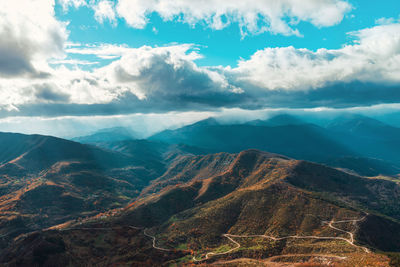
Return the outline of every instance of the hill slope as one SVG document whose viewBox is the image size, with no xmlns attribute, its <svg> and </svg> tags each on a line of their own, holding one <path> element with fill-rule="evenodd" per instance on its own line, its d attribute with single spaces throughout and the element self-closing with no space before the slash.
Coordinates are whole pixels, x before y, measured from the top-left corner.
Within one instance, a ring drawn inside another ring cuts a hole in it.
<svg viewBox="0 0 400 267">
<path fill-rule="evenodd" d="M 24 265 L 36 263 L 62 265 L 73 262 L 82 262 L 95 265 L 101 263 L 106 256 L 108 264 L 177 264 L 208 263 L 248 258 L 261 259 L 266 262 L 283 261 L 294 256 L 294 260 L 321 263 L 321 258 L 335 263 L 339 266 L 363 266 L 379 264 L 386 267 L 389 259 L 373 252 L 376 250 L 400 251 L 400 225 L 397 221 L 400 217 L 400 211 L 397 204 L 400 199 L 400 187 L 396 183 L 379 180 L 373 180 L 351 175 L 328 167 L 309 162 L 293 160 L 278 155 L 252 150 L 235 155 L 225 153 L 189 159 L 184 157 L 179 165 L 172 167 L 163 178 L 157 181 L 157 186 L 150 185 L 149 193 L 114 215 L 86 220 L 81 224 L 69 223 L 47 231 L 19 238 L 16 243 L 2 254 L 1 261 L 8 264 Z M 82 250 L 83 241 L 86 249 Z"/>
<path fill-rule="evenodd" d="M 6 246 L 10 239 L 22 233 L 38 230 L 73 219 L 90 216 L 108 210 L 122 207 L 137 197 L 143 188 L 148 185 L 150 181 L 164 173 L 167 163 L 162 154 L 156 153 L 138 153 L 144 151 L 133 151 L 133 153 L 125 153 L 78 143 L 54 137 L 35 135 L 24 135 L 8 133 L 0 133 L 0 145 L 2 150 L 0 169 L 0 246 Z M 179 154 L 181 152 L 171 149 L 171 153 Z"/>
</svg>

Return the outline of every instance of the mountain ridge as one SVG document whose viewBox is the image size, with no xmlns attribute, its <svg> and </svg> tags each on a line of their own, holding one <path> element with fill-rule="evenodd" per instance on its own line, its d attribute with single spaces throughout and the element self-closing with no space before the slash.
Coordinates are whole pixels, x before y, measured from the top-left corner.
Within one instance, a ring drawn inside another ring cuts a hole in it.
<svg viewBox="0 0 400 267">
<path fill-rule="evenodd" d="M 138 229 L 132 235 L 130 246 L 137 248 L 139 254 L 133 255 L 127 251 L 118 251 L 119 259 L 129 259 L 138 262 L 144 259 L 155 264 L 160 258 L 172 263 L 191 264 L 197 260 L 211 265 L 215 260 L 252 257 L 273 257 L 277 255 L 293 254 L 304 255 L 329 254 L 335 256 L 335 251 L 341 251 L 339 255 L 346 255 L 340 262 L 350 265 L 356 261 L 386 262 L 385 258 L 369 250 L 386 249 L 389 241 L 391 249 L 400 251 L 399 237 L 393 232 L 386 232 L 400 227 L 399 221 L 400 210 L 396 209 L 396 203 L 400 198 L 400 188 L 396 183 L 379 180 L 374 180 L 352 175 L 321 165 L 305 161 L 294 160 L 277 155 L 254 150 L 247 150 L 235 155 L 227 169 L 221 170 L 215 167 L 213 175 L 198 176 L 197 170 L 187 175 L 191 177 L 172 187 L 166 186 L 147 195 L 111 216 L 104 219 L 94 218 L 77 224 L 73 222 L 18 241 L 6 254 L 16 255 L 24 262 L 34 260 L 23 248 L 25 242 L 31 243 L 35 240 L 61 240 L 65 245 L 63 251 L 46 254 L 44 261 L 50 260 L 55 261 L 53 255 L 59 255 L 60 262 L 72 260 L 65 253 L 73 253 L 75 259 L 89 260 L 77 250 L 72 250 L 81 240 L 74 232 L 79 233 L 89 240 L 95 239 L 100 229 Z M 93 254 L 104 246 L 120 247 L 114 236 L 119 236 L 118 231 L 103 233 L 109 238 L 96 245 L 92 244 L 90 248 L 92 257 L 89 261 L 95 264 L 100 259 Z M 374 202 L 383 189 L 386 196 L 377 207 Z M 352 224 L 331 225 L 343 220 L 355 221 L 356 227 Z M 214 155 L 223 163 L 226 159 L 227 155 L 222 153 Z M 209 154 L 204 160 L 211 166 L 216 166 Z M 386 240 L 375 239 L 377 229 Z M 266 238 L 262 236 L 270 236 L 277 238 L 288 236 L 292 240 Z M 244 248 L 235 250 L 231 239 Z M 225 253 L 217 253 L 213 256 L 206 257 L 210 252 L 220 251 Z M 364 201 L 362 196 L 370 196 L 371 201 Z M 151 261 L 157 253 L 163 253 L 158 258 Z M 352 241 L 349 236 L 354 236 L 356 241 Z M 151 246 L 152 238 L 156 245 Z M 149 253 L 146 258 L 142 253 Z M 339 232 L 336 228 L 345 230 Z M 191 166 L 189 161 L 184 163 Z"/>
</svg>

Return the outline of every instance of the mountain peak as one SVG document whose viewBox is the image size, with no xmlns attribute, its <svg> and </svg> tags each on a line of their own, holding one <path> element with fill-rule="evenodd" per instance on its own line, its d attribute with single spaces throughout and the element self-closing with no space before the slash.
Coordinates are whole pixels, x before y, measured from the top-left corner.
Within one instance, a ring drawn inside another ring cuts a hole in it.
<svg viewBox="0 0 400 267">
<path fill-rule="evenodd" d="M 250 121 L 248 124 L 256 126 L 276 126 L 295 125 L 303 124 L 306 123 L 299 118 L 295 116 L 288 114 L 283 113 L 285 114 L 279 114 L 269 118 L 270 119 L 262 120 L 258 120 Z"/>
<path fill-rule="evenodd" d="M 341 116 L 335 119 L 328 127 L 330 127 L 341 124 L 362 124 L 372 126 L 389 126 L 384 123 L 380 121 L 363 115 L 357 114 L 346 114 L 348 115 Z"/>
<path fill-rule="evenodd" d="M 209 117 L 209 118 L 199 121 L 191 125 L 188 126 L 210 126 L 219 125 L 219 122 L 213 117 Z"/>
<path fill-rule="evenodd" d="M 387 140 L 396 139 L 400 133 L 400 129 L 386 124 L 378 120 L 368 117 L 362 115 L 354 114 L 343 116 L 336 119 L 331 123 L 327 127 L 328 129 L 340 132 L 349 132 L 353 134 L 357 134 L 359 136 L 365 136 L 369 137 L 374 136 L 380 138 L 384 138 Z"/>
<path fill-rule="evenodd" d="M 284 113 L 285 114 L 279 114 L 268 119 L 269 122 L 272 123 L 277 123 L 282 124 L 280 123 L 291 124 L 299 124 L 304 123 L 301 119 L 293 115 Z"/>
<path fill-rule="evenodd" d="M 248 149 L 243 151 L 238 154 L 238 158 L 243 157 L 251 156 L 255 156 L 267 158 L 277 158 L 282 159 L 289 160 L 291 159 L 282 155 L 277 154 L 263 151 L 256 149 Z"/>
<path fill-rule="evenodd" d="M 72 140 L 75 141 L 82 143 L 89 143 L 108 142 L 121 141 L 128 140 L 137 139 L 137 134 L 133 131 L 127 128 L 123 127 L 114 127 L 110 128 L 107 128 L 101 129 L 97 131 L 90 135 L 73 138 Z"/>
<path fill-rule="evenodd" d="M 120 134 L 131 135 L 133 136 L 137 133 L 135 133 L 131 130 L 127 128 L 121 126 L 115 127 L 101 129 L 94 133 L 116 133 Z"/>
</svg>

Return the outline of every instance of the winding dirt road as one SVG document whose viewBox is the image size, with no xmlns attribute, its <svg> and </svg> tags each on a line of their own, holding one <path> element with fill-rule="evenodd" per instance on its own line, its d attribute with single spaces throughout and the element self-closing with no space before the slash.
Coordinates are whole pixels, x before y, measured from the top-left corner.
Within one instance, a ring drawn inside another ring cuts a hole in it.
<svg viewBox="0 0 400 267">
<path fill-rule="evenodd" d="M 347 223 L 351 222 L 352 224 L 356 226 L 358 222 L 365 220 L 368 215 L 367 213 L 365 216 L 359 219 L 354 219 L 338 221 L 334 222 L 336 221 L 331 220 L 328 224 L 329 227 L 335 230 L 346 233 L 350 236 L 350 239 L 343 239 L 351 245 L 355 247 L 360 248 L 366 252 L 366 253 L 370 253 L 370 251 L 368 248 L 361 246 L 355 245 L 354 242 L 355 242 L 354 237 L 354 233 L 343 230 L 332 225 L 334 224 L 343 223 Z M 324 223 L 326 223 L 325 221 Z"/>
<path fill-rule="evenodd" d="M 349 238 L 339 237 L 335 237 L 307 236 L 303 236 L 295 235 L 283 237 L 277 237 L 265 235 L 245 235 L 223 234 L 223 237 L 227 238 L 230 241 L 236 245 L 227 251 L 223 252 L 210 252 L 206 253 L 203 257 L 197 258 L 194 255 L 192 259 L 195 262 L 200 262 L 208 259 L 212 256 L 225 255 L 233 252 L 239 249 L 241 246 L 241 244 L 233 238 L 264 238 L 273 240 L 278 241 L 288 239 L 309 239 L 332 240 L 341 240 L 346 242 L 353 246 L 362 250 L 366 253 L 370 253 L 370 250 L 368 248 L 354 244 L 355 241 L 353 232 L 347 231 L 334 226 L 334 224 L 348 223 L 352 223 L 356 226 L 358 222 L 365 220 L 368 215 L 367 213 L 364 217 L 357 219 L 352 219 L 337 221 L 332 220 L 330 221 L 322 221 L 322 223 L 327 224 L 328 227 L 337 231 L 345 233 L 349 235 Z M 148 233 L 146 228 L 131 226 L 127 227 L 137 230 L 143 230 L 143 234 L 148 237 L 152 239 L 152 248 L 165 252 L 172 252 L 177 250 L 164 248 L 157 246 L 157 242 L 156 237 Z M 68 228 L 64 229 L 58 229 L 62 231 L 69 230 L 115 230 L 115 228 Z M 307 256 L 321 256 L 330 258 L 334 258 L 342 260 L 346 259 L 346 257 L 331 255 L 309 254 Z M 296 256 L 300 256 L 304 254 L 291 254 L 287 255 L 279 255 L 269 258 L 270 259 L 288 256 L 292 257 L 298 255 Z"/>
<path fill-rule="evenodd" d="M 288 239 L 309 239 L 332 240 L 342 240 L 357 248 L 362 249 L 366 253 L 370 253 L 370 250 L 368 248 L 354 244 L 355 240 L 354 239 L 354 233 L 335 227 L 333 224 L 348 223 L 352 223 L 355 225 L 359 222 L 365 220 L 368 215 L 367 213 L 365 216 L 359 219 L 352 219 L 337 221 L 332 220 L 328 222 L 326 221 L 321 221 L 326 224 L 331 228 L 338 231 L 348 234 L 350 238 L 349 239 L 342 237 L 331 237 L 309 236 L 301 236 L 295 235 L 283 237 L 276 237 L 265 235 L 242 235 L 224 234 L 223 236 L 227 238 L 237 246 L 233 248 L 228 251 L 219 253 L 210 252 L 206 254 L 204 258 L 198 259 L 194 256 L 192 260 L 197 262 L 207 260 L 211 256 L 222 255 L 230 253 L 240 248 L 242 246 L 232 238 L 254 238 L 258 237 L 261 238 L 265 238 L 277 241 Z M 286 255 L 280 255 L 275 257 L 282 257 Z M 344 259 L 343 257 L 336 256 L 337 258 Z"/>
<path fill-rule="evenodd" d="M 173 249 L 169 249 L 158 247 L 156 244 L 156 237 L 151 235 L 146 232 L 147 230 L 148 229 L 144 229 L 144 232 L 143 230 L 144 235 L 152 239 L 152 244 L 153 248 L 161 251 L 165 251 L 167 252 L 174 251 Z"/>
<path fill-rule="evenodd" d="M 324 260 L 330 259 L 333 260 L 333 259 L 340 260 L 344 260 L 348 257 L 336 256 L 338 255 L 318 254 L 287 254 L 285 255 L 280 255 L 274 256 L 264 259 L 263 259 L 241 258 L 229 260 L 224 261 L 224 260 L 213 262 L 213 265 L 220 265 L 225 266 L 228 264 L 240 263 L 244 264 L 249 263 L 253 263 L 257 264 L 262 263 L 263 265 L 270 266 L 277 266 L 282 267 L 282 265 L 277 262 L 275 262 L 275 260 L 280 258 L 299 257 L 317 257 Z"/>
<path fill-rule="evenodd" d="M 193 260 L 197 262 L 209 259 L 209 256 L 214 256 L 228 254 L 240 248 L 241 247 L 240 243 L 239 243 L 233 239 L 232 240 L 232 236 L 228 234 L 224 234 L 223 236 L 227 238 L 237 246 L 225 252 L 218 253 L 216 252 L 211 252 L 207 253 L 203 259 L 196 259 L 195 255 L 194 257 L 193 255 Z"/>
</svg>

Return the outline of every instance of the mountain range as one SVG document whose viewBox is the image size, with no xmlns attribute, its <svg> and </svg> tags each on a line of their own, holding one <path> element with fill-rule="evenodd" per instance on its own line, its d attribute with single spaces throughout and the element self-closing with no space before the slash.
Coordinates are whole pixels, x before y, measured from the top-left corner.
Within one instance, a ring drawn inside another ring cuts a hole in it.
<svg viewBox="0 0 400 267">
<path fill-rule="evenodd" d="M 89 216 L 105 211 L 123 207 L 136 197 L 149 182 L 162 174 L 166 168 L 166 164 L 172 159 L 187 152 L 175 146 L 166 145 L 157 147 L 146 141 L 126 141 L 124 148 L 129 147 L 131 151 L 114 151 L 95 146 L 82 144 L 58 138 L 47 136 L 0 133 L 1 146 L 0 163 L 0 222 L 1 246 L 6 246 L 11 239 L 20 234 L 41 229 L 73 219 Z"/>
<path fill-rule="evenodd" d="M 243 123 L 223 123 L 211 118 L 177 129 L 160 132 L 144 140 L 107 130 L 73 141 L 49 136 L 0 133 L 0 266 L 189 266 L 194 264 L 204 266 L 397 266 L 400 261 L 400 202 L 399 129 L 363 116 L 347 116 L 335 119 L 325 125 L 312 124 L 294 116 L 283 114 L 267 120 L 260 120 Z"/>
<path fill-rule="evenodd" d="M 400 173 L 400 129 L 367 117 L 353 115 L 338 118 L 324 127 L 306 122 L 294 116 L 283 114 L 264 120 L 251 121 L 244 124 L 221 124 L 215 118 L 210 118 L 191 125 L 174 130 L 167 130 L 153 135 L 148 139 L 170 143 L 186 144 L 206 149 L 211 152 L 238 152 L 251 148 L 262 150 L 285 155 L 298 159 L 303 159 L 326 164 L 330 166 L 344 168 L 366 176 L 376 176 L 380 174 L 393 175 Z"/>
<path fill-rule="evenodd" d="M 172 165 L 163 177 L 152 182 L 139 199 L 124 208 L 77 221 L 72 221 L 18 238 L 5 251 L 1 259 L 4 264 L 21 266 L 32 265 L 58 266 L 77 265 L 83 262 L 88 265 L 109 265 L 122 263 L 128 265 L 181 265 L 197 263 L 213 265 L 219 262 L 228 266 L 232 260 L 248 262 L 250 257 L 260 264 L 268 262 L 284 262 L 293 256 L 297 261 L 309 261 L 315 263 L 326 260 L 345 266 L 388 266 L 390 260 L 378 251 L 400 251 L 400 211 L 398 204 L 400 197 L 400 188 L 397 183 L 379 179 L 370 179 L 352 175 L 321 165 L 305 161 L 293 160 L 284 156 L 253 150 L 248 150 L 237 154 L 222 153 L 204 156 L 185 156 L 182 162 Z"/>
<path fill-rule="evenodd" d="M 115 128 L 110 128 L 102 129 L 91 134 L 86 136 L 82 136 L 73 138 L 72 141 L 74 141 L 87 144 L 94 144 L 100 142 L 111 142 L 128 140 L 137 139 L 138 134 L 129 129 L 122 127 L 113 127 Z"/>
</svg>

